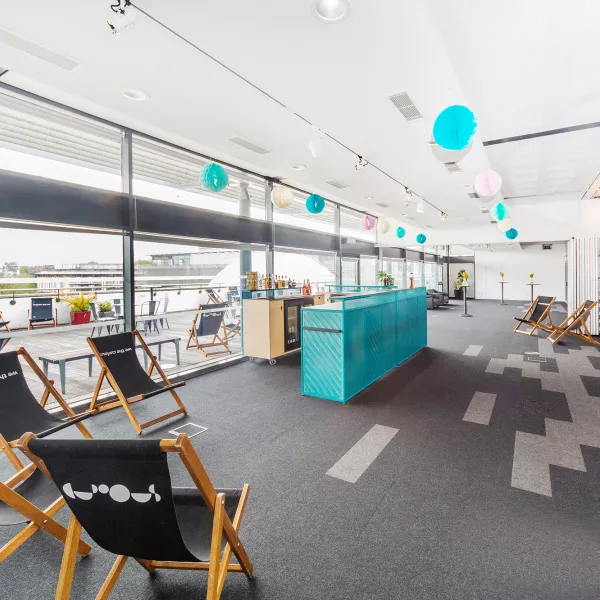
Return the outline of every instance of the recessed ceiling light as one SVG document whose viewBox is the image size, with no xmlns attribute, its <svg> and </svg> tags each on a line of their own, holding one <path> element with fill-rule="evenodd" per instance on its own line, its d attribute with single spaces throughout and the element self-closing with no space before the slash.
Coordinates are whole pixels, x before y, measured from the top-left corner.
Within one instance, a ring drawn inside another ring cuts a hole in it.
<svg viewBox="0 0 600 600">
<path fill-rule="evenodd" d="M 318 19 L 327 24 L 335 24 L 341 22 L 348 16 L 349 10 L 349 0 L 315 0 L 314 5 L 314 12 Z"/>
<path fill-rule="evenodd" d="M 365 200 L 369 200 L 369 201 L 374 199 L 374 197 L 372 196 L 368 196 L 364 197 Z"/>
<path fill-rule="evenodd" d="M 306 165 L 300 164 L 295 164 L 297 165 L 292 165 L 292 167 L 291 168 L 296 171 L 301 171 L 306 170 Z"/>
<path fill-rule="evenodd" d="M 136 89 L 127 89 L 122 92 L 123 96 L 131 100 L 144 101 L 149 99 L 149 95 L 142 90 Z"/>
</svg>

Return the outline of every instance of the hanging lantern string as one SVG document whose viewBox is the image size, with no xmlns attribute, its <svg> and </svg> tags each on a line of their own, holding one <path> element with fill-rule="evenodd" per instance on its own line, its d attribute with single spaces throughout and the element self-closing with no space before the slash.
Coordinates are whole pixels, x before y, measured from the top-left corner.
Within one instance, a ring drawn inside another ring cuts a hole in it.
<svg viewBox="0 0 600 600">
<path fill-rule="evenodd" d="M 221 67 L 256 90 L 312 127 L 317 127 L 312 122 L 288 107 L 282 102 L 266 91 L 197 45 L 149 13 L 146 9 L 142 8 L 135 2 L 131 2 L 131 6 L 135 7 L 139 12 L 158 25 Z M 368 161 L 368 164 L 381 174 L 408 190 L 438 212 L 443 212 L 433 204 L 417 193 L 414 192 L 413 188 L 408 186 L 372 162 Z M 340 146 L 344 148 L 355 156 L 363 156 L 333 136 L 322 129 L 317 128 L 327 137 Z"/>
</svg>

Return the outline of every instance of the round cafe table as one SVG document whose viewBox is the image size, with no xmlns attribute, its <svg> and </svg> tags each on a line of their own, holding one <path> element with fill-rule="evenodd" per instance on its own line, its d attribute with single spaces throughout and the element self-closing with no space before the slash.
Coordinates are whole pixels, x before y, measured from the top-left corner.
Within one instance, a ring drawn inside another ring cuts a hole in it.
<svg viewBox="0 0 600 600">
<path fill-rule="evenodd" d="M 526 285 L 529 285 L 531 289 L 531 301 L 533 304 L 534 298 L 534 286 L 541 285 L 538 283 L 530 282 Z"/>
<path fill-rule="evenodd" d="M 468 285 L 463 285 L 462 287 L 463 291 L 464 307 L 464 312 L 459 315 L 461 317 L 472 317 L 472 315 L 467 313 L 467 288 L 472 287 Z"/>
</svg>

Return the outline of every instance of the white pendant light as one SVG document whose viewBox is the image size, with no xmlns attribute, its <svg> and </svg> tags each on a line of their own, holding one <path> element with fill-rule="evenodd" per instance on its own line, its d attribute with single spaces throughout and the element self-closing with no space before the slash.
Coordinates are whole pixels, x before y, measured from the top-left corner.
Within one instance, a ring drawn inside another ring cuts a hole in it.
<svg viewBox="0 0 600 600">
<path fill-rule="evenodd" d="M 422 214 L 424 213 L 424 206 L 422 198 L 421 200 L 420 198 L 416 208 L 416 212 Z"/>
<path fill-rule="evenodd" d="M 313 7 L 315 14 L 320 21 L 329 24 L 335 24 L 341 22 L 348 16 L 349 10 L 349 0 L 315 0 Z"/>
<path fill-rule="evenodd" d="M 308 145 L 313 158 L 320 158 L 323 154 L 323 132 L 317 128 L 313 128 L 313 131 Z"/>
<path fill-rule="evenodd" d="M 412 192 L 407 188 L 406 187 L 405 194 L 405 206 L 407 207 L 411 206 L 412 202 Z"/>
</svg>

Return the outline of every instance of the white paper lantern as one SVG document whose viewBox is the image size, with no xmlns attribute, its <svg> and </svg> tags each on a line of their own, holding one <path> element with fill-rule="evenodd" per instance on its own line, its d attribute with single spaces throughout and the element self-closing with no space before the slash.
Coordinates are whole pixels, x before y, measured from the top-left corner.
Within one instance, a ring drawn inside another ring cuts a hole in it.
<svg viewBox="0 0 600 600">
<path fill-rule="evenodd" d="M 385 234 L 390 230 L 390 226 L 389 222 L 379 217 L 377 227 L 379 233 L 384 234 Z"/>
<path fill-rule="evenodd" d="M 279 209 L 284 209 L 290 206 L 293 200 L 293 193 L 290 189 L 283 186 L 277 186 L 273 189 L 272 196 L 272 201 Z"/>
</svg>

